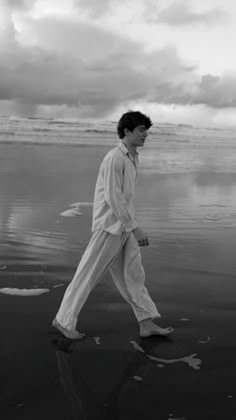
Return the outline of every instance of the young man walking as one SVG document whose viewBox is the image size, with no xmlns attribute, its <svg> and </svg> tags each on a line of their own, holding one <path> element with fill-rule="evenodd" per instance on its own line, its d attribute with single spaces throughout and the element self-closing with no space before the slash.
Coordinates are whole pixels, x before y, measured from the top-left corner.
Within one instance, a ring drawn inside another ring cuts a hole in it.
<svg viewBox="0 0 236 420">
<path fill-rule="evenodd" d="M 76 330 L 78 316 L 90 292 L 103 276 L 108 268 L 114 281 L 123 298 L 131 305 L 139 325 L 140 337 L 146 337 L 156 334 L 166 336 L 172 332 L 173 328 L 162 328 L 152 321 L 161 316 L 149 295 L 145 285 L 145 273 L 141 261 L 140 247 L 149 245 L 148 237 L 138 225 L 135 220 L 133 203 L 134 189 L 137 178 L 138 156 L 136 149 L 144 145 L 148 130 L 152 124 L 150 118 L 138 111 L 129 111 L 120 118 L 117 129 L 120 140 L 118 146 L 112 149 L 104 158 L 100 168 L 95 189 L 94 199 L 92 229 L 93 234 L 79 264 L 75 274 L 66 291 L 58 312 L 52 324 L 56 328 L 66 337 L 72 339 L 81 339 L 86 335 Z"/>
</svg>

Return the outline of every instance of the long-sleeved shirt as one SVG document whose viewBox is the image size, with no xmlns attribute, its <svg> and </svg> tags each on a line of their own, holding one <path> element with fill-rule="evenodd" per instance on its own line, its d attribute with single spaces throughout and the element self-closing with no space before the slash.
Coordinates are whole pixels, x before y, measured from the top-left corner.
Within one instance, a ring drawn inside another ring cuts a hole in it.
<svg viewBox="0 0 236 420">
<path fill-rule="evenodd" d="M 118 146 L 109 151 L 104 158 L 100 167 L 96 184 L 94 196 L 93 213 L 92 228 L 92 232 L 98 229 L 104 230 L 112 234 L 118 234 L 130 231 L 136 228 L 137 224 L 134 217 L 134 210 L 133 201 L 135 185 L 137 180 L 138 153 L 136 152 L 133 159 L 124 143 L 120 140 Z"/>
</svg>

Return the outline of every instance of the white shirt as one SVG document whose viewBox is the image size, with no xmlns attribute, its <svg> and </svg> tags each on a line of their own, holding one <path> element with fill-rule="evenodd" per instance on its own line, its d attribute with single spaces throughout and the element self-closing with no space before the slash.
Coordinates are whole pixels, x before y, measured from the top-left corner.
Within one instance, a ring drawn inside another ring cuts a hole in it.
<svg viewBox="0 0 236 420">
<path fill-rule="evenodd" d="M 134 212 L 133 201 L 135 185 L 137 180 L 138 153 L 136 152 L 133 159 L 124 143 L 120 141 L 117 147 L 108 152 L 104 158 L 100 167 L 96 184 L 94 196 L 93 213 L 92 228 L 92 232 L 98 229 L 104 230 L 112 234 L 118 234 L 130 231 L 138 226 L 134 218 Z"/>
</svg>

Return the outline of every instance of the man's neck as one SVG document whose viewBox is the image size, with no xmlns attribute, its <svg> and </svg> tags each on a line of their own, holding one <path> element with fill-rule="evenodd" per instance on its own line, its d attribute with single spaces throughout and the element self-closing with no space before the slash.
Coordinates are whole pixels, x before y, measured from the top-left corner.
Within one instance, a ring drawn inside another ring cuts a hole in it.
<svg viewBox="0 0 236 420">
<path fill-rule="evenodd" d="M 133 156 L 137 153 L 136 150 L 136 146 L 130 145 L 124 140 L 122 142 L 126 147 L 131 155 L 131 156 L 135 157 Z"/>
</svg>

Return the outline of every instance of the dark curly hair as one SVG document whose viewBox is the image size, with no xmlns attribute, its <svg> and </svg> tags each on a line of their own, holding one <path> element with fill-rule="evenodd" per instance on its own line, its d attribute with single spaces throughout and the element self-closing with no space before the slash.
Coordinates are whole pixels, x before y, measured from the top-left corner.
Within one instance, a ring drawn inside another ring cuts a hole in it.
<svg viewBox="0 0 236 420">
<path fill-rule="evenodd" d="M 129 110 L 129 111 L 122 115 L 118 123 L 117 128 L 117 132 L 120 139 L 124 139 L 125 135 L 124 129 L 126 128 L 130 131 L 133 131 L 136 127 L 140 125 L 144 125 L 148 130 L 152 125 L 151 119 L 147 116 L 139 111 L 135 111 Z"/>
</svg>

